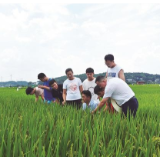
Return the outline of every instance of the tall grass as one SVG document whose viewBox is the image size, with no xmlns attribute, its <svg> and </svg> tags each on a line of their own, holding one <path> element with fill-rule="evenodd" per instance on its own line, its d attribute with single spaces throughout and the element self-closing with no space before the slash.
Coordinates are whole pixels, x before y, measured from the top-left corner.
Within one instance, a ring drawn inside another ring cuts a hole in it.
<svg viewBox="0 0 160 160">
<path fill-rule="evenodd" d="M 17 92 L 16 89 L 0 89 L 0 156 L 34 156 L 42 157 L 47 156 L 106 156 L 120 156 L 118 157 L 127 156 L 160 156 L 160 97 L 160 87 L 157 85 L 147 85 L 143 86 L 132 86 L 133 91 L 134 90 L 139 101 L 139 106 L 136 118 L 134 119 L 121 118 L 121 114 L 115 114 L 103 113 L 92 115 L 88 112 L 80 110 L 77 111 L 74 107 L 63 107 L 56 105 L 46 105 L 41 102 L 35 103 L 33 96 L 26 96 L 23 88 Z"/>
</svg>

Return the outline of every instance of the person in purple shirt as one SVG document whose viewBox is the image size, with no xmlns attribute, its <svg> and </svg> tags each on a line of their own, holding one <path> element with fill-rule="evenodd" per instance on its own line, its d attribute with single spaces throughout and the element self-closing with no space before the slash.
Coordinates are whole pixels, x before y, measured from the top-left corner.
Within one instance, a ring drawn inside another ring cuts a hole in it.
<svg viewBox="0 0 160 160">
<path fill-rule="evenodd" d="M 44 89 L 44 102 L 47 102 L 49 105 L 50 103 L 55 101 L 55 98 L 53 97 L 51 92 L 52 88 L 50 88 L 49 83 L 52 79 L 47 77 L 44 73 L 39 73 L 38 75 L 38 79 L 43 82 L 43 85 L 42 85 L 37 86 L 42 89 Z M 47 89 L 43 86 L 46 86 L 50 89 Z"/>
</svg>

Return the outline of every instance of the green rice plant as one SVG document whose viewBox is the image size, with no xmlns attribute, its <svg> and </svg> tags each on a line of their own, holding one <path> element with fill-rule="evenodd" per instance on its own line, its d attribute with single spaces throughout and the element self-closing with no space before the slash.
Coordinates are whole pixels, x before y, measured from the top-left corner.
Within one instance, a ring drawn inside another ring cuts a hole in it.
<svg viewBox="0 0 160 160">
<path fill-rule="evenodd" d="M 63 157 L 70 156 L 87 157 L 92 156 L 111 157 L 115 156 L 120 157 L 140 156 L 153 157 L 160 156 L 160 87 L 157 85 L 143 85 L 141 86 L 135 85 L 131 87 L 136 94 L 139 102 L 139 106 L 136 118 L 122 118 L 120 114 L 111 114 L 107 112 L 101 112 L 94 115 L 91 115 L 89 111 L 78 110 L 72 106 L 67 106 L 63 107 L 56 104 L 47 105 L 40 101 L 37 103 L 34 102 L 34 96 L 25 96 L 25 89 L 22 89 L 17 92 L 15 88 L 0 88 L 0 156 L 10 157 L 46 157 L 60 156 Z"/>
</svg>

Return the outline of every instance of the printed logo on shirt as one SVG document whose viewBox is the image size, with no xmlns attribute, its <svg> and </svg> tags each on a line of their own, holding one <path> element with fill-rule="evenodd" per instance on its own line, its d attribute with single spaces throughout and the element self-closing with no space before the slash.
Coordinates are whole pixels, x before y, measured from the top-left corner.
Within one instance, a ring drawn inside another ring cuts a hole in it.
<svg viewBox="0 0 160 160">
<path fill-rule="evenodd" d="M 77 85 L 73 83 L 69 86 L 69 89 L 72 91 L 76 91 L 77 89 Z"/>
<path fill-rule="evenodd" d="M 109 74 L 108 72 L 108 77 L 116 77 L 116 73 L 110 72 Z"/>
</svg>

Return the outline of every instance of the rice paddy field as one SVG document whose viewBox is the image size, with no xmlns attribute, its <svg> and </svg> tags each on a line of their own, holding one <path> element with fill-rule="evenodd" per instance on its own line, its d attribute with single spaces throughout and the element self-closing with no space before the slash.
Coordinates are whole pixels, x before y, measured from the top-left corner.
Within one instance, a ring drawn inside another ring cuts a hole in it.
<svg viewBox="0 0 160 160">
<path fill-rule="evenodd" d="M 74 156 L 79 157 L 83 156 L 110 157 L 115 157 L 148 156 L 152 157 L 160 156 L 160 89 L 159 85 L 135 85 L 131 87 L 136 94 L 139 102 L 139 106 L 136 118 L 134 119 L 121 118 L 121 114 L 99 113 L 92 115 L 88 112 L 80 110 L 77 111 L 74 107 L 63 107 L 51 104 L 51 105 L 44 104 L 40 101 L 36 104 L 34 101 L 34 96 L 29 96 L 25 95 L 25 89 L 16 90 L 16 88 L 0 88 L 0 156 L 3 157 L 45 157 L 43 156 L 52 157 L 54 156 L 59 157 Z"/>
</svg>

